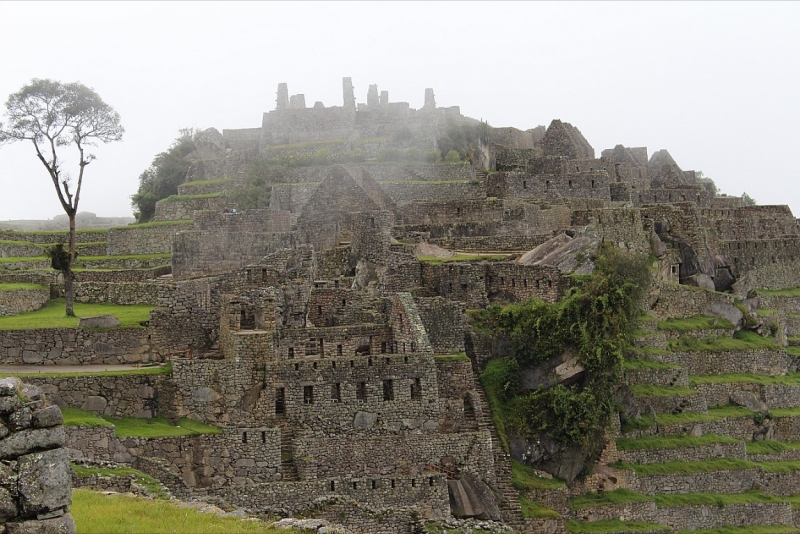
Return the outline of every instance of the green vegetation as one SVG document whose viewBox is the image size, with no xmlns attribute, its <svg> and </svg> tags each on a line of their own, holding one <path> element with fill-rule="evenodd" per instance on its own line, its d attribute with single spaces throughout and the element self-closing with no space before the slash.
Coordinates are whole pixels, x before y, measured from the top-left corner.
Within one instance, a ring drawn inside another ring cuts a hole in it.
<svg viewBox="0 0 800 534">
<path fill-rule="evenodd" d="M 795 288 L 790 288 L 786 289 L 774 290 L 758 289 L 756 294 L 767 296 L 784 296 L 795 297 L 800 296 L 800 286 Z M 758 311 L 761 313 L 761 310 Z"/>
<path fill-rule="evenodd" d="M 79 534 L 168 534 L 178 532 L 186 534 L 238 534 L 253 533 L 268 534 L 289 533 L 293 531 L 273 529 L 261 522 L 201 513 L 191 508 L 178 508 L 177 504 L 169 501 L 145 499 L 123 495 L 108 495 L 77 488 L 73 493 L 73 501 L 71 511 Z"/>
<path fill-rule="evenodd" d="M 123 467 L 109 468 L 88 467 L 73 464 L 72 467 L 78 477 L 84 478 L 92 476 L 115 477 L 122 477 L 134 475 L 136 482 L 143 486 L 153 495 L 160 499 L 164 499 L 168 496 L 164 491 L 160 482 L 151 476 L 136 469 Z"/>
<path fill-rule="evenodd" d="M 800 533 L 800 529 L 792 526 L 780 525 L 774 525 L 772 526 L 752 526 L 736 527 L 728 526 L 709 529 L 689 530 L 681 530 L 678 534 L 795 534 Z"/>
<path fill-rule="evenodd" d="M 19 330 L 49 328 L 76 328 L 79 322 L 79 318 L 100 315 L 114 315 L 121 322 L 117 328 L 134 328 L 141 327 L 141 323 L 148 320 L 152 305 L 130 305 L 126 306 L 107 303 L 83 303 L 75 302 L 74 307 L 76 317 L 68 317 L 64 311 L 64 299 L 51 299 L 47 304 L 38 310 L 17 315 L 0 317 L 0 330 Z"/>
<path fill-rule="evenodd" d="M 69 377 L 88 376 L 102 376 L 106 377 L 113 376 L 136 375 L 153 375 L 170 374 L 172 371 L 172 363 L 166 365 L 142 367 L 138 369 L 123 370 L 115 371 L 73 371 L 53 372 L 9 373 L 4 374 L 8 376 L 14 376 L 22 378 L 27 377 L 33 377 L 42 378 L 71 376 Z"/>
<path fill-rule="evenodd" d="M 770 410 L 770 413 L 773 418 L 792 417 L 796 417 L 800 416 L 800 407 L 791 407 L 789 408 L 775 408 Z"/>
<path fill-rule="evenodd" d="M 664 530 L 667 531 L 671 529 L 662 525 L 642 522 L 634 522 L 615 520 L 607 520 L 588 522 L 571 520 L 567 522 L 567 532 L 571 534 L 599 534 L 623 532 L 635 532 L 637 531 L 648 532 Z"/>
<path fill-rule="evenodd" d="M 15 235 L 62 235 L 66 241 L 68 239 L 69 231 L 67 230 L 53 230 L 21 231 L 13 230 L 15 231 L 9 231 Z M 107 233 L 108 229 L 77 229 L 75 234 L 100 233 Z"/>
<path fill-rule="evenodd" d="M 690 386 L 696 386 L 702 384 L 740 384 L 744 383 L 766 385 L 789 385 L 793 386 L 800 385 L 800 373 L 795 372 L 784 375 L 763 375 L 751 373 L 742 373 L 715 375 L 689 376 Z"/>
<path fill-rule="evenodd" d="M 76 408 L 65 407 L 61 409 L 64 420 L 64 426 L 83 426 L 92 427 L 113 426 L 111 423 L 91 412 Z"/>
<path fill-rule="evenodd" d="M 435 355 L 434 360 L 438 362 L 444 362 L 465 361 L 469 361 L 469 357 L 463 352 L 447 355 Z"/>
<path fill-rule="evenodd" d="M 151 254 L 121 255 L 87 256 L 81 257 L 75 261 L 82 262 L 93 262 L 114 261 L 137 260 L 143 261 L 161 259 L 167 259 L 171 258 L 171 253 L 155 253 Z"/>
<path fill-rule="evenodd" d="M 574 285 L 560 302 L 553 304 L 534 299 L 502 307 L 496 305 L 486 311 L 484 320 L 496 331 L 502 332 L 510 338 L 513 355 L 495 368 L 487 367 L 484 384 L 495 419 L 502 418 L 501 431 L 512 428 L 516 434 L 534 439 L 543 433 L 565 446 L 585 446 L 590 455 L 599 451 L 594 450 L 602 440 L 598 438 L 608 426 L 615 409 L 614 394 L 622 379 L 624 358 L 639 315 L 639 303 L 651 276 L 646 257 L 629 255 L 607 245 L 594 260 L 597 272 Z M 525 392 L 519 390 L 520 369 L 537 366 L 566 352 L 574 355 L 586 371 L 584 382 L 571 386 L 557 385 L 547 389 Z"/>
<path fill-rule="evenodd" d="M 772 338 L 763 337 L 752 331 L 740 330 L 735 333 L 732 338 L 726 337 L 716 337 L 701 339 L 696 338 L 684 337 L 669 342 L 670 349 L 674 351 L 709 351 L 713 352 L 737 350 L 766 349 L 776 350 L 781 348 L 777 346 Z"/>
<path fill-rule="evenodd" d="M 43 256 L 39 256 L 31 257 L 25 256 L 27 257 L 4 257 L 0 258 L 0 264 L 7 263 L 17 263 L 32 262 L 49 261 L 49 257 Z"/>
<path fill-rule="evenodd" d="M 792 450 L 800 450 L 800 442 L 792 442 L 788 443 L 775 441 L 762 440 L 764 441 L 758 441 L 746 442 L 746 450 L 748 455 L 769 454 L 774 454 Z"/>
<path fill-rule="evenodd" d="M 510 411 L 511 407 L 509 403 L 504 402 L 504 390 L 508 383 L 506 379 L 515 367 L 514 363 L 510 358 L 494 359 L 488 363 L 484 371 L 480 376 L 480 382 L 487 396 L 492 419 L 504 449 L 507 453 L 509 451 L 505 422 L 510 416 Z"/>
<path fill-rule="evenodd" d="M 690 396 L 699 394 L 700 392 L 684 386 L 673 386 L 669 387 L 649 385 L 632 385 L 631 389 L 634 395 L 638 397 L 659 397 L 682 396 Z"/>
<path fill-rule="evenodd" d="M 25 241 L 9 240 L 0 239 L 0 245 L 26 246 L 38 246 L 31 242 Z"/>
<path fill-rule="evenodd" d="M 166 151 L 159 154 L 154 158 L 151 164 L 139 177 L 139 187 L 136 193 L 131 196 L 131 203 L 137 223 L 145 223 L 152 220 L 155 213 L 155 205 L 157 201 L 177 194 L 178 185 L 185 179 L 191 163 L 184 158 L 196 149 L 195 140 L 198 133 L 195 129 L 181 129 L 179 138 L 178 136 Z"/>
<path fill-rule="evenodd" d="M 669 364 L 653 360 L 641 359 L 634 360 L 626 360 L 623 365 L 625 370 L 636 370 L 640 369 L 659 370 L 670 370 L 679 369 L 680 366 L 673 364 Z"/>
<path fill-rule="evenodd" d="M 564 482 L 557 479 L 551 479 L 538 476 L 533 469 L 512 458 L 511 460 L 512 474 L 512 483 L 516 489 L 522 491 L 532 489 L 555 489 L 565 486 Z"/>
<path fill-rule="evenodd" d="M 138 437 L 147 438 L 181 436 L 204 434 L 217 434 L 222 432 L 218 428 L 185 418 L 179 419 L 174 427 L 164 418 L 158 418 L 148 419 L 129 417 L 116 418 L 104 417 L 104 419 L 115 426 L 116 437 Z"/>
<path fill-rule="evenodd" d="M 559 513 L 538 502 L 532 500 L 521 496 L 519 499 L 523 517 L 528 518 L 557 518 L 561 517 Z"/>
<path fill-rule="evenodd" d="M 169 221 L 153 221 L 145 223 L 132 224 L 127 226 L 116 227 L 115 230 L 124 229 L 136 229 L 145 228 L 166 226 L 185 225 L 191 224 L 193 220 L 173 220 Z"/>
<path fill-rule="evenodd" d="M 228 178 L 221 178 L 223 179 L 203 180 L 198 180 L 189 182 L 185 182 L 181 185 L 186 186 L 214 185 L 230 183 L 233 181 Z"/>
<path fill-rule="evenodd" d="M 451 162 L 455 163 L 462 160 L 467 161 L 474 162 L 476 154 L 479 148 L 479 143 L 488 144 L 492 135 L 492 129 L 488 124 L 483 122 L 475 123 L 466 123 L 449 120 L 445 127 L 440 134 L 436 141 L 436 145 L 442 154 L 447 154 Z"/>
<path fill-rule="evenodd" d="M 677 414 L 662 414 L 657 417 L 659 424 L 664 425 L 698 423 L 722 420 L 728 418 L 737 418 L 752 417 L 755 413 L 743 407 L 731 405 L 709 408 L 707 414 L 696 412 L 685 412 Z M 623 431 L 626 432 L 648 428 L 653 426 L 656 422 L 652 416 L 643 416 L 637 419 L 626 421 L 623 426 Z"/>
<path fill-rule="evenodd" d="M 657 326 L 659 330 L 677 331 L 682 332 L 702 330 L 723 329 L 733 329 L 734 325 L 725 319 L 701 315 L 697 315 L 686 318 L 674 318 L 659 322 Z"/>
<path fill-rule="evenodd" d="M 655 497 L 643 495 L 639 493 L 625 489 L 618 489 L 616 490 L 599 493 L 588 493 L 574 497 L 569 500 L 569 507 L 573 510 L 579 510 L 584 508 L 616 505 L 634 502 L 654 501 Z"/>
<path fill-rule="evenodd" d="M 728 471 L 748 469 L 762 465 L 757 463 L 744 460 L 720 458 L 693 462 L 673 461 L 660 463 L 642 464 L 635 464 L 620 462 L 611 465 L 615 468 L 634 470 L 638 476 L 645 476 L 665 474 L 682 474 L 721 471 Z"/>
<path fill-rule="evenodd" d="M 674 449 L 690 447 L 696 447 L 717 444 L 725 444 L 738 443 L 741 441 L 727 436 L 709 435 L 694 437 L 686 435 L 678 436 L 635 438 L 617 438 L 616 443 L 618 450 L 633 451 L 664 449 Z"/>
<path fill-rule="evenodd" d="M 225 192 L 212 192 L 214 193 L 192 194 L 186 195 L 182 195 L 174 194 L 162 199 L 162 201 L 167 202 L 185 201 L 190 200 L 201 199 L 216 198 L 220 197 L 225 196 Z"/>
<path fill-rule="evenodd" d="M 494 260 L 499 260 L 507 258 L 508 254 L 456 254 L 455 256 L 447 258 L 441 258 L 433 256 L 419 256 L 417 259 L 421 262 L 431 264 L 440 264 L 450 262 L 464 262 Z"/>
<path fill-rule="evenodd" d="M 49 287 L 43 285 L 30 283 L 0 283 L 0 291 L 6 291 L 29 290 L 48 290 L 49 292 Z"/>
</svg>

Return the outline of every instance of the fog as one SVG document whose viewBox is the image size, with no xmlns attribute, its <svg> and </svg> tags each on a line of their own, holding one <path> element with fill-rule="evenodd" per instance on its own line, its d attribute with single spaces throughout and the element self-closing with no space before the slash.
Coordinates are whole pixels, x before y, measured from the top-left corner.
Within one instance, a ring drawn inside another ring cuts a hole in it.
<svg viewBox="0 0 800 534">
<path fill-rule="evenodd" d="M 425 87 L 434 87 L 438 106 L 460 106 L 463 114 L 495 125 L 529 129 L 557 118 L 575 124 L 598 153 L 617 144 L 648 147 L 650 154 L 665 147 L 684 170 L 699 170 L 715 181 L 721 192 L 738 196 L 746 192 L 761 204 L 787 204 L 800 215 L 800 188 L 794 185 L 794 129 L 800 122 L 800 67 L 796 59 L 800 5 L 794 2 L 622 3 L 467 2 L 239 3 L 192 2 L 154 3 L 90 2 L 26 3 L 0 2 L 3 42 L 0 52 L 0 102 L 34 78 L 78 81 L 90 87 L 119 112 L 126 131 L 123 141 L 94 148 L 97 159 L 87 168 L 80 208 L 104 216 L 130 216 L 130 195 L 137 190 L 139 173 L 186 127 L 246 128 L 260 126 L 262 113 L 274 108 L 277 83 L 288 82 L 290 94 L 303 93 L 308 106 L 319 100 L 327 106 L 342 105 L 341 77 L 352 76 L 357 102 L 365 102 L 369 83 L 389 92 L 390 101 L 407 101 L 413 109 L 422 107 Z M 36 158 L 30 142 L 0 147 L 0 219 L 48 219 L 62 212 L 46 171 Z"/>
</svg>

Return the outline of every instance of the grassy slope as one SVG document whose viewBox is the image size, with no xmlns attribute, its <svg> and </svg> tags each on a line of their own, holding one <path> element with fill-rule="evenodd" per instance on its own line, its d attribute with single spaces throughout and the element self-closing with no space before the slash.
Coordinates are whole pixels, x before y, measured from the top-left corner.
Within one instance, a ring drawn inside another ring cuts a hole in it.
<svg viewBox="0 0 800 534">
<path fill-rule="evenodd" d="M 74 303 L 74 310 L 77 317 L 68 317 L 65 313 L 65 299 L 52 299 L 37 311 L 24 313 L 14 316 L 6 316 L 0 317 L 0 330 L 17 330 L 51 328 L 74 328 L 78 326 L 79 318 L 108 314 L 113 315 L 120 320 L 120 328 L 129 328 L 140 327 L 140 322 L 149 320 L 149 314 L 153 307 L 149 305 L 135 305 L 125 306 L 106 303 Z"/>
</svg>

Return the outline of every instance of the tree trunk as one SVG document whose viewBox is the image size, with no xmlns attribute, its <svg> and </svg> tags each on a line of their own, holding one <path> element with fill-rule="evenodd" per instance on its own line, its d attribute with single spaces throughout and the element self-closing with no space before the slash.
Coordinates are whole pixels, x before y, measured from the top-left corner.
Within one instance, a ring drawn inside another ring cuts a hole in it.
<svg viewBox="0 0 800 534">
<path fill-rule="evenodd" d="M 65 296 L 66 306 L 66 315 L 73 317 L 75 316 L 73 309 L 74 293 L 72 265 L 75 260 L 76 238 L 76 230 L 75 211 L 69 212 L 69 264 L 67 268 L 64 272 Z"/>
</svg>

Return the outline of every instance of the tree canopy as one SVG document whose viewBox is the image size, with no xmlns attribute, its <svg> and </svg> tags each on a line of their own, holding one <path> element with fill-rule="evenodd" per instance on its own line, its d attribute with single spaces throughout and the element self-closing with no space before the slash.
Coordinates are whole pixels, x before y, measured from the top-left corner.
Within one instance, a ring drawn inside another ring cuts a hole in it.
<svg viewBox="0 0 800 534">
<path fill-rule="evenodd" d="M 20 141 L 31 141 L 39 160 L 47 170 L 63 209 L 69 218 L 69 263 L 64 270 L 67 315 L 73 315 L 72 306 L 73 297 L 71 267 L 75 259 L 75 221 L 86 167 L 95 159 L 95 155 L 87 152 L 87 148 L 96 145 L 98 141 L 105 143 L 121 140 L 124 130 L 120 122 L 120 116 L 112 107 L 105 103 L 95 91 L 78 82 L 67 83 L 46 79 L 34 79 L 19 91 L 10 95 L 6 103 L 6 122 L 0 124 L 0 145 Z M 75 182 L 64 167 L 64 153 L 70 147 L 77 149 L 77 162 L 78 174 Z"/>
</svg>

